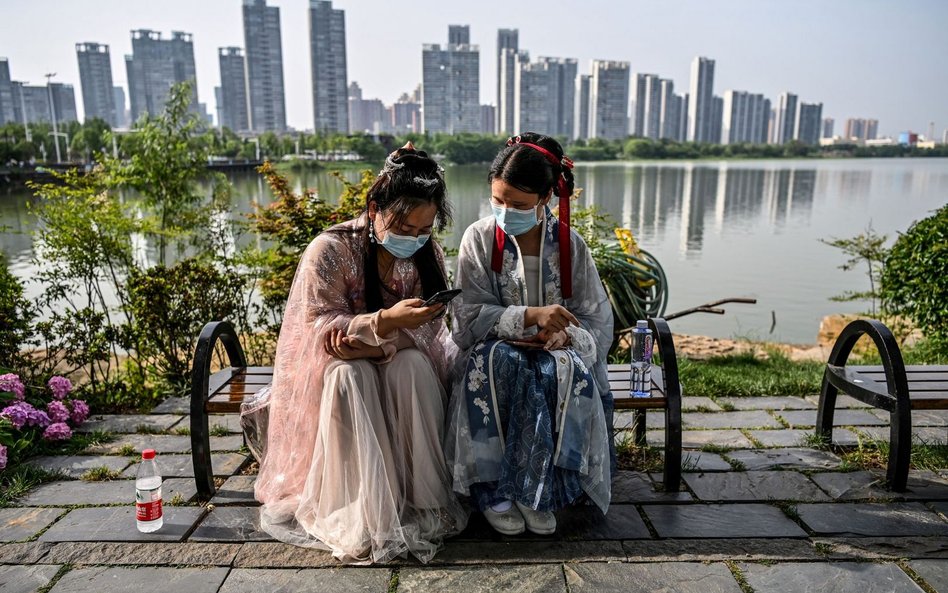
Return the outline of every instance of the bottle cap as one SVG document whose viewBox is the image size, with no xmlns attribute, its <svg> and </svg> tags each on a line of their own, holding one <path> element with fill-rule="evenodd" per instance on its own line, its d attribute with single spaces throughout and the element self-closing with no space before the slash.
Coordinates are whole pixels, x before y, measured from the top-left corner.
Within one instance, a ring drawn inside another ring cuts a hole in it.
<svg viewBox="0 0 948 593">
<path fill-rule="evenodd" d="M 637 320 L 636 327 L 639 328 L 648 328 L 648 321 L 646 320 Z"/>
<path fill-rule="evenodd" d="M 142 459 L 146 460 L 150 460 L 155 458 L 156 453 L 154 449 L 146 449 L 142 451 Z"/>
</svg>

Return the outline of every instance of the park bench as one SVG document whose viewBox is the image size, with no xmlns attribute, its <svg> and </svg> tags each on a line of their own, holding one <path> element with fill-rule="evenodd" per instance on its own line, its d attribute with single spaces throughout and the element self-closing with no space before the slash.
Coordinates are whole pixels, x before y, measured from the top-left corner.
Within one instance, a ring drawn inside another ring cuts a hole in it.
<svg viewBox="0 0 948 593">
<path fill-rule="evenodd" d="M 190 430 L 192 459 L 197 490 L 201 499 L 208 499 L 215 493 L 210 446 L 209 414 L 239 413 L 241 404 L 245 398 L 256 393 L 272 381 L 273 367 L 249 367 L 233 326 L 224 320 L 206 324 L 199 337 L 193 360 L 190 411 Z M 631 398 L 630 393 L 630 368 L 628 364 L 609 365 L 609 382 L 615 398 L 615 409 L 634 409 L 634 433 L 637 444 L 644 445 L 646 410 L 663 408 L 666 420 L 665 442 L 664 486 L 666 490 L 676 491 L 680 488 L 681 462 L 681 392 L 678 377 L 677 364 L 671 332 L 662 318 L 649 319 L 656 347 L 664 366 L 652 368 L 652 396 L 647 398 Z M 212 363 L 218 341 L 224 348 L 228 365 L 212 373 Z"/>
<path fill-rule="evenodd" d="M 919 365 L 906 367 L 896 338 L 884 324 L 875 320 L 855 320 L 846 326 L 836 340 L 825 370 L 818 407 L 815 434 L 825 442 L 831 444 L 836 399 L 840 391 L 868 405 L 888 411 L 890 416 L 890 439 L 887 480 L 891 489 L 898 492 L 906 491 L 912 444 L 912 410 L 948 410 L 948 366 Z M 846 363 L 858 339 L 867 334 L 877 347 L 882 360 L 882 366 L 853 366 Z"/>
</svg>

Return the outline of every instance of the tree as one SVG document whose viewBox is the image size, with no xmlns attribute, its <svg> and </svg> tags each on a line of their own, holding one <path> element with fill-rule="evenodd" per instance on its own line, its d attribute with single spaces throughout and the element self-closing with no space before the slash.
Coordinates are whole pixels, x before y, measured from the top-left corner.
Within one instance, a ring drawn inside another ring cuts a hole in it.
<svg viewBox="0 0 948 593">
<path fill-rule="evenodd" d="M 879 287 L 885 261 L 888 251 L 884 246 L 887 239 L 886 235 L 877 235 L 870 225 L 865 232 L 851 238 L 819 240 L 823 243 L 842 250 L 850 259 L 838 267 L 845 271 L 849 271 L 864 263 L 870 284 L 870 291 L 847 291 L 830 298 L 834 301 L 843 302 L 863 300 L 871 300 L 871 315 L 876 316 L 876 302 L 880 297 Z"/>
<path fill-rule="evenodd" d="M 183 251 L 182 240 L 204 224 L 200 203 L 203 199 L 197 190 L 196 182 L 205 176 L 208 153 L 207 148 L 193 136 L 199 124 L 196 116 L 188 111 L 192 96 L 190 81 L 173 86 L 165 110 L 157 116 L 146 116 L 137 123 L 132 143 L 135 149 L 127 164 L 112 163 L 123 181 L 142 194 L 146 206 L 155 213 L 149 230 L 158 240 L 159 263 L 164 264 L 166 259 L 166 248 L 171 241 L 178 241 L 179 251 Z"/>
</svg>

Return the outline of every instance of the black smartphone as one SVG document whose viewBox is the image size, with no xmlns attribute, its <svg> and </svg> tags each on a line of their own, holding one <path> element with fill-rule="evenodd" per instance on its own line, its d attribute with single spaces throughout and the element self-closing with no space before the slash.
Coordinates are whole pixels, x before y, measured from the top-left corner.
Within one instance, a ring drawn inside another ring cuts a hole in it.
<svg viewBox="0 0 948 593">
<path fill-rule="evenodd" d="M 463 291 L 460 289 L 450 289 L 444 290 L 438 292 L 425 301 L 423 305 L 425 307 L 434 305 L 440 303 L 445 305 L 460 294 Z"/>
</svg>

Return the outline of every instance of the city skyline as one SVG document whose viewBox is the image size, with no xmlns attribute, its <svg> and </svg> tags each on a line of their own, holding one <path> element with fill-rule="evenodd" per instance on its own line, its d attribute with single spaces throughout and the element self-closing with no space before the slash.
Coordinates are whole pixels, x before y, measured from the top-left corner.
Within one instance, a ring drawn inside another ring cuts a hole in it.
<svg viewBox="0 0 948 593">
<path fill-rule="evenodd" d="M 388 104 L 421 82 L 421 46 L 443 41 L 445 28 L 452 24 L 470 25 L 470 43 L 480 46 L 480 104 L 497 104 L 496 42 L 499 28 L 519 29 L 519 47 L 537 58 L 547 56 L 577 59 L 580 74 L 589 74 L 591 59 L 630 62 L 630 74 L 657 72 L 683 90 L 690 84 L 690 63 L 698 55 L 715 60 L 714 94 L 720 97 L 727 90 L 753 90 L 777 103 L 780 93 L 789 92 L 803 100 L 823 102 L 823 115 L 839 122 L 855 117 L 879 120 L 879 135 L 894 136 L 905 129 L 927 134 L 929 121 L 934 121 L 936 138 L 948 125 L 948 105 L 941 99 L 948 91 L 948 81 L 938 75 L 938 57 L 948 51 L 948 43 L 937 29 L 948 14 L 948 6 L 927 0 L 894 6 L 878 1 L 838 2 L 826 7 L 814 1 L 796 2 L 789 6 L 738 1 L 711 5 L 689 1 L 669 8 L 641 2 L 615 7 L 604 1 L 590 1 L 582 7 L 584 30 L 555 35 L 556 21 L 571 22 L 566 2 L 543 13 L 489 0 L 479 10 L 418 0 L 409 18 L 396 8 L 380 2 L 335 0 L 333 7 L 345 10 L 349 81 L 359 81 L 366 98 L 378 97 Z M 150 29 L 168 34 L 172 30 L 192 33 L 200 101 L 213 112 L 214 87 L 220 86 L 217 47 L 243 46 L 241 0 L 217 0 L 198 4 L 170 1 L 159 7 L 102 0 L 94 4 L 81 0 L 51 9 L 51 1 L 31 3 L 9 0 L 0 9 L 5 25 L 0 55 L 9 59 L 12 79 L 40 83 L 45 72 L 58 72 L 54 80 L 80 88 L 75 43 L 93 42 L 109 45 L 115 86 L 129 87 L 122 58 L 131 52 L 130 30 Z M 307 18 L 308 1 L 272 0 L 268 4 L 281 8 L 288 125 L 300 129 L 313 128 Z M 27 31 L 43 22 L 43 40 Z"/>
</svg>

